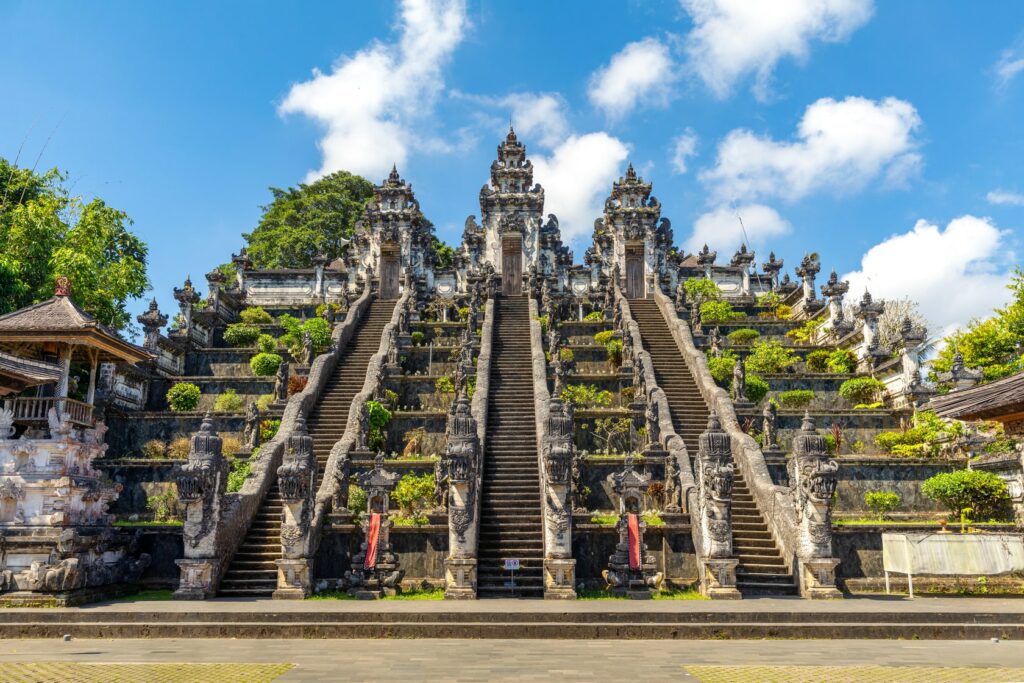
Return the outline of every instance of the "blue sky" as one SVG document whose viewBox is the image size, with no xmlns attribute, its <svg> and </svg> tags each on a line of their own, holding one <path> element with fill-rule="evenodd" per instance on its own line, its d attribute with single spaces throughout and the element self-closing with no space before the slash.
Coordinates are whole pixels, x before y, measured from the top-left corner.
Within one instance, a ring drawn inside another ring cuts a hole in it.
<svg viewBox="0 0 1024 683">
<path fill-rule="evenodd" d="M 0 6 L 4 104 L 0 109 L 0 155 L 30 164 L 66 169 L 76 193 L 99 196 L 128 212 L 151 249 L 153 291 L 165 309 L 171 308 L 170 288 L 190 273 L 197 278 L 242 246 L 240 234 L 255 225 L 269 186 L 287 186 L 341 167 L 379 181 L 395 160 L 444 240 L 457 244 L 466 215 L 479 214 L 478 193 L 510 115 L 537 166 L 536 176 L 580 259 L 611 183 L 630 159 L 653 185 L 680 245 L 692 248 L 707 240 L 725 260 L 742 239 L 735 214 L 742 215 L 751 246 L 764 256 L 771 247 L 794 268 L 805 251 L 819 251 L 824 266 L 849 275 L 854 291 L 916 298 L 937 331 L 983 314 L 1006 298 L 1001 288 L 1016 260 L 1024 211 L 1024 5 L 1012 2 L 977 4 L 945 1 L 781 0 L 763 5 L 735 0 L 600 0 L 592 2 L 413 0 L 398 2 L 277 5 L 269 2 L 86 3 L 5 1 Z"/>
</svg>

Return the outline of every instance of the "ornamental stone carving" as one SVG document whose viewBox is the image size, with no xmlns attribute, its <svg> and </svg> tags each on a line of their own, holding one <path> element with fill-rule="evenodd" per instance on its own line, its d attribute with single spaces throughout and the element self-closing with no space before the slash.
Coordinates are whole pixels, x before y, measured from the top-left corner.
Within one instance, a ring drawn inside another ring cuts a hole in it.
<svg viewBox="0 0 1024 683">
<path fill-rule="evenodd" d="M 616 525 L 619 539 L 614 552 L 609 558 L 608 568 L 602 575 L 613 593 L 636 599 L 650 598 L 654 590 L 659 589 L 664 575 L 657 571 L 655 560 L 644 541 L 644 534 L 647 525 L 643 519 L 645 494 L 652 478 L 649 472 L 636 472 L 633 456 L 626 456 L 623 471 L 609 475 L 608 479 L 612 489 L 619 499 L 619 519 Z"/>
</svg>

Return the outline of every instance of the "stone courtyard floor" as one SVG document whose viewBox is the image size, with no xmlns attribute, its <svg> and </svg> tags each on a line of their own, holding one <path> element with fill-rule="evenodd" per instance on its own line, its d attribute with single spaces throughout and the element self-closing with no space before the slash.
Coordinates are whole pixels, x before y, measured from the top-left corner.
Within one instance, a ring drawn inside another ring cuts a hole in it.
<svg viewBox="0 0 1024 683">
<path fill-rule="evenodd" d="M 758 682 L 763 683 L 976 683 L 1024 681 L 1024 643 L 980 641 L 669 641 L 387 640 L 75 640 L 68 642 L 57 640 L 0 640 L 0 681 L 179 682 L 245 681 L 249 683 L 300 681 L 444 681 L 451 683 L 478 681 L 689 681 L 704 683 Z"/>
</svg>

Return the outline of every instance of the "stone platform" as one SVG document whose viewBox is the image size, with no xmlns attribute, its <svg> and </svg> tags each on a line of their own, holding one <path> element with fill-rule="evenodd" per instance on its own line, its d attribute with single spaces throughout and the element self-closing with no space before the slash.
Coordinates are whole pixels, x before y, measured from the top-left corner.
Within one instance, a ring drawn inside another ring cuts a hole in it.
<svg viewBox="0 0 1024 683">
<path fill-rule="evenodd" d="M 781 598 L 737 601 L 649 601 L 640 606 L 631 601 L 596 601 L 554 602 L 516 600 L 375 602 L 349 601 L 289 601 L 222 599 L 199 602 L 126 602 L 65 609 L 35 609 L 13 608 L 0 610 L 0 638 L 53 638 L 67 634 L 79 638 L 334 638 L 587 639 L 706 639 L 763 638 L 824 639 L 847 638 L 884 639 L 1024 639 L 1024 600 L 993 598 L 871 598 L 820 602 Z"/>
</svg>

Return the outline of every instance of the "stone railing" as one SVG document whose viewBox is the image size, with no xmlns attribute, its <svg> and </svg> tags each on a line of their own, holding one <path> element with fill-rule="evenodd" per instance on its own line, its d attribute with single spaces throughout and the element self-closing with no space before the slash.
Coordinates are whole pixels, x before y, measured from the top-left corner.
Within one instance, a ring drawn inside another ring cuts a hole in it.
<svg viewBox="0 0 1024 683">
<path fill-rule="evenodd" d="M 625 334 L 629 334 L 633 355 L 632 362 L 640 364 L 647 402 L 655 402 L 657 418 L 657 445 L 666 452 L 666 508 L 678 507 L 679 512 L 689 514 L 691 518 L 691 532 L 698 564 L 702 592 L 714 599 L 731 599 L 741 597 L 736 587 L 735 570 L 738 561 L 733 557 L 731 541 L 731 515 L 727 504 L 725 509 L 717 509 L 716 519 L 710 519 L 710 506 L 700 500 L 701 489 L 694 477 L 687 448 L 681 436 L 676 433 L 666 394 L 657 384 L 653 361 L 643 346 L 642 336 L 632 314 L 628 301 L 616 285 L 615 292 Z"/>
<path fill-rule="evenodd" d="M 538 302 L 531 296 L 529 303 L 531 354 L 534 394 L 538 465 L 544 547 L 543 573 L 545 598 L 575 599 L 575 561 L 572 554 L 572 524 L 571 475 L 573 457 L 571 437 L 567 446 L 558 443 L 559 439 L 550 430 L 552 420 L 564 419 L 566 414 L 559 398 L 549 395 L 547 380 L 547 366 L 542 339 Z M 556 315 L 550 314 L 548 324 L 554 324 Z M 571 410 L 567 416 L 571 421 Z"/>
<path fill-rule="evenodd" d="M 470 474 L 472 481 L 456 483 L 452 480 L 448 505 L 449 527 L 449 553 L 445 561 L 446 599 L 474 599 L 477 594 L 478 555 L 481 506 L 482 479 L 486 454 L 486 431 L 488 415 L 495 301 L 492 297 L 485 304 L 479 352 L 476 367 L 476 383 L 471 405 L 471 414 L 476 425 L 477 437 L 476 466 Z"/>
<path fill-rule="evenodd" d="M 816 538 L 810 539 L 806 524 L 802 523 L 808 516 L 798 509 L 799 492 L 773 483 L 763 454 L 755 440 L 741 429 L 728 393 L 716 384 L 708 367 L 706 357 L 695 345 L 688 325 L 679 319 L 671 300 L 660 291 L 654 291 L 654 298 L 665 319 L 682 356 L 686 362 L 708 407 L 716 413 L 725 432 L 730 436 L 734 463 L 740 468 L 782 554 L 787 566 L 794 571 L 801 594 L 807 597 L 837 597 L 834 569 L 837 563 L 832 557 L 831 542 L 831 528 L 819 527 Z M 823 573 L 820 568 L 831 563 L 831 570 Z"/>
<path fill-rule="evenodd" d="M 285 407 L 277 434 L 260 447 L 257 455 L 250 460 L 250 474 L 238 492 L 229 494 L 215 487 L 206 487 L 201 498 L 182 501 L 186 509 L 184 558 L 181 562 L 181 582 L 175 596 L 190 599 L 212 598 L 216 593 L 223 573 L 245 536 L 259 506 L 274 482 L 289 438 L 293 436 L 299 423 L 303 423 L 332 375 L 342 354 L 370 303 L 370 295 L 367 289 L 351 306 L 343 323 L 337 326 L 332 333 L 332 349 L 315 359 L 310 369 L 306 386 L 302 391 L 290 397 Z"/>
<path fill-rule="evenodd" d="M 351 452 L 365 441 L 368 435 L 364 433 L 361 416 L 365 411 L 364 404 L 378 395 L 386 373 L 385 367 L 393 339 L 397 339 L 400 312 L 415 293 L 408 287 L 395 305 L 390 319 L 383 329 L 378 350 L 369 360 L 362 388 L 352 399 L 343 436 L 332 448 L 318 490 L 308 499 L 285 500 L 286 513 L 282 528 L 282 557 L 278 562 L 278 587 L 274 594 L 274 598 L 304 598 L 312 591 L 312 567 L 321 536 L 321 529 L 326 517 L 331 511 L 347 504 L 349 461 Z M 364 297 L 371 288 L 365 288 Z"/>
</svg>

